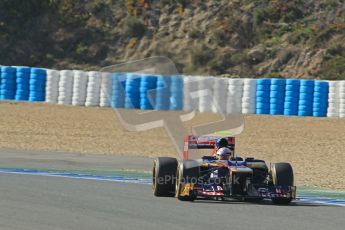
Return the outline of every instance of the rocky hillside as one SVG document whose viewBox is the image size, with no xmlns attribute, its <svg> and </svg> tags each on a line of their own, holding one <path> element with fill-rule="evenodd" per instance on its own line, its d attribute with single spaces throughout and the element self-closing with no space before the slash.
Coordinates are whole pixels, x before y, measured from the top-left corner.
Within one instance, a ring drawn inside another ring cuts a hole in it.
<svg viewBox="0 0 345 230">
<path fill-rule="evenodd" d="M 188 74 L 216 75 L 227 74 L 245 77 L 277 76 L 302 78 L 345 79 L 345 0 L 212 0 L 208 1 L 196 0 L 12 0 L 1 0 L 0 5 L 0 65 L 19 65 L 40 66 L 52 68 L 71 68 L 94 69 L 121 62 L 161 55 L 172 59 L 181 73 Z"/>
</svg>

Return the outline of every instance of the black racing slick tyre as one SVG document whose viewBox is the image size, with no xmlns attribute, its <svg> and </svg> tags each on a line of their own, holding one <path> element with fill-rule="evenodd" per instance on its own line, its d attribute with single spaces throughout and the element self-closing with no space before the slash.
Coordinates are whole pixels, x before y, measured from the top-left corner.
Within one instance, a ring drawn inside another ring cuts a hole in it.
<svg viewBox="0 0 345 230">
<path fill-rule="evenodd" d="M 152 173 L 152 189 L 155 196 L 164 196 L 162 197 L 170 196 L 174 196 L 175 192 L 176 175 L 177 165 L 178 163 L 176 158 L 166 157 L 158 157 L 158 158 L 154 160 L 153 168 Z"/>
<path fill-rule="evenodd" d="M 278 186 L 293 186 L 294 184 L 294 178 L 292 166 L 288 163 L 276 163 L 272 165 L 271 171 L 272 175 L 273 185 Z M 272 202 L 276 204 L 287 204 L 291 202 L 292 198 L 272 198 Z"/>
<path fill-rule="evenodd" d="M 177 177 L 176 184 L 175 195 L 179 200 L 184 201 L 193 201 L 197 198 L 193 191 L 191 191 L 188 195 L 182 194 L 182 190 L 183 186 L 187 183 L 193 184 L 197 183 L 199 177 L 200 169 L 198 161 L 188 160 L 187 161 L 183 161 L 178 164 L 177 171 Z"/>
</svg>

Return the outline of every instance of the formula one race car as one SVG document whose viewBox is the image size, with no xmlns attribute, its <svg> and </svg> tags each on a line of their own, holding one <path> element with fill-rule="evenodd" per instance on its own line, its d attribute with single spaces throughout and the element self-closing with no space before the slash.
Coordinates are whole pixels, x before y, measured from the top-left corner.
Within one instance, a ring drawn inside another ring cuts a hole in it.
<svg viewBox="0 0 345 230">
<path fill-rule="evenodd" d="M 155 196 L 174 196 L 183 201 L 193 201 L 200 198 L 206 198 L 218 200 L 235 199 L 246 201 L 269 199 L 276 204 L 287 204 L 296 198 L 296 188 L 294 185 L 294 179 L 292 167 L 289 163 L 278 163 L 267 165 L 264 161 L 248 157 L 244 159 L 233 154 L 229 160 L 219 160 L 216 156 L 216 142 L 220 137 L 206 136 L 194 136 L 192 135 L 185 138 L 184 154 L 182 162 L 175 158 L 165 157 L 159 157 L 154 161 L 153 170 L 153 192 Z M 192 160 L 188 159 L 190 149 L 214 149 L 213 153 L 198 160 Z M 228 148 L 234 152 L 235 148 L 235 137 L 227 137 Z"/>
</svg>

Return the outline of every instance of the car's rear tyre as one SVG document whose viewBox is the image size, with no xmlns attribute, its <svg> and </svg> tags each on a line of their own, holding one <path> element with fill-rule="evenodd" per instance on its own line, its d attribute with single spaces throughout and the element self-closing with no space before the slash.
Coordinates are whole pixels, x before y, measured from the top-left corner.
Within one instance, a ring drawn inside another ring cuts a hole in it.
<svg viewBox="0 0 345 230">
<path fill-rule="evenodd" d="M 294 184 L 294 178 L 292 166 L 288 163 L 277 163 L 273 164 L 271 169 L 273 184 L 275 186 L 293 186 Z M 276 204 L 287 204 L 291 202 L 292 198 L 271 198 L 272 202 Z"/>
<path fill-rule="evenodd" d="M 190 160 L 186 161 L 180 162 L 177 168 L 177 178 L 175 191 L 175 195 L 179 200 L 184 201 L 193 201 L 196 199 L 196 195 L 193 191 L 188 195 L 182 195 L 182 188 L 184 184 L 189 183 L 195 184 L 198 180 L 200 171 L 199 164 L 197 161 Z"/>
<path fill-rule="evenodd" d="M 176 174 L 177 165 L 178 163 L 176 158 L 166 157 L 158 157 L 158 158 L 154 160 L 153 168 L 152 173 L 152 189 L 155 196 L 174 196 L 175 192 Z"/>
</svg>

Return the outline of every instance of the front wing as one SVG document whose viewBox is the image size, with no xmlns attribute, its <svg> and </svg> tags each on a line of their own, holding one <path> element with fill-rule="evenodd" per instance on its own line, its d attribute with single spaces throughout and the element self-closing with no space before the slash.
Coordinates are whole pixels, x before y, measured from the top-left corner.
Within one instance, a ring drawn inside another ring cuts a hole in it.
<svg viewBox="0 0 345 230">
<path fill-rule="evenodd" d="M 226 198 L 227 197 L 232 198 L 230 197 L 236 198 L 240 197 L 247 198 L 289 198 L 296 199 L 296 186 L 257 186 L 253 185 L 248 189 L 247 194 L 243 195 L 233 194 L 228 194 L 224 191 L 222 186 L 214 184 L 199 184 L 188 183 L 181 185 L 182 187 L 180 196 L 186 196 L 195 195 L 198 197 L 222 197 Z"/>
</svg>

